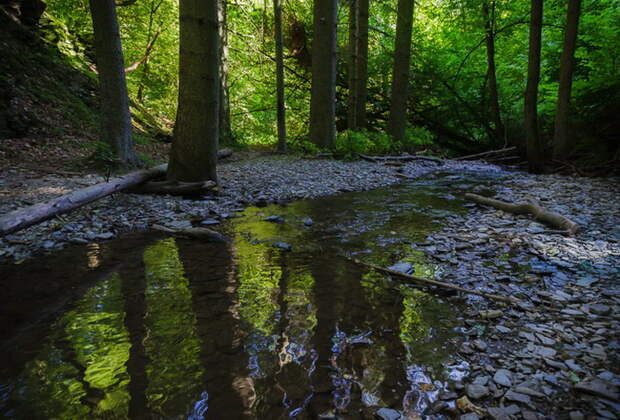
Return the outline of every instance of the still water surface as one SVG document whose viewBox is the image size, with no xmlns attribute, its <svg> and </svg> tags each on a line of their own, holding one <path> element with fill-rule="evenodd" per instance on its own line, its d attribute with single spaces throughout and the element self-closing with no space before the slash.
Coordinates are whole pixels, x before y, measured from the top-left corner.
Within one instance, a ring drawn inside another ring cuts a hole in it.
<svg viewBox="0 0 620 420">
<path fill-rule="evenodd" d="M 414 265 L 417 275 L 430 276 L 439 268 L 410 246 L 441 226 L 444 217 L 463 210 L 463 203 L 448 194 L 463 179 L 451 177 L 279 206 L 249 209 L 223 227 L 233 241 L 228 245 L 172 238 L 154 234 L 137 234 L 113 241 L 68 249 L 51 256 L 18 266 L 0 267 L 5 292 L 1 298 L 0 414 L 10 418 L 41 419 L 131 418 L 258 419 L 362 418 L 373 407 L 391 407 L 412 415 L 427 410 L 444 383 L 456 344 L 454 328 L 459 309 L 419 290 L 352 264 L 342 255 L 351 255 L 383 266 L 406 260 Z M 290 253 L 273 246 L 280 241 L 293 245 Z M 283 216 L 283 224 L 264 221 L 269 215 Z"/>
</svg>

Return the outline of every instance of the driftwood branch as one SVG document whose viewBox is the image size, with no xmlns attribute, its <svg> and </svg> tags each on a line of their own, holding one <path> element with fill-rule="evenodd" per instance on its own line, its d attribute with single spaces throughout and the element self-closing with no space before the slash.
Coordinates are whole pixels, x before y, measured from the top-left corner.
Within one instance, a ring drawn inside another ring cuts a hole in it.
<svg viewBox="0 0 620 420">
<path fill-rule="evenodd" d="M 521 202 L 515 204 L 481 196 L 476 194 L 466 193 L 465 198 L 480 204 L 490 206 L 501 210 L 507 212 L 520 215 L 531 215 L 538 221 L 559 229 L 564 233 L 568 235 L 573 235 L 577 232 L 579 225 L 566 217 L 554 212 L 549 211 L 532 201 Z"/>
<path fill-rule="evenodd" d="M 510 152 L 516 150 L 516 149 L 515 145 L 511 147 L 503 148 L 501 149 L 483 152 L 482 153 L 472 154 L 455 158 L 454 160 L 464 160 L 476 158 L 482 158 L 494 155 L 498 155 L 503 153 Z"/>
<path fill-rule="evenodd" d="M 471 294 L 484 297 L 492 300 L 504 302 L 512 304 L 519 304 L 520 302 L 517 298 L 504 296 L 482 292 L 480 291 L 468 289 L 452 284 L 440 281 L 417 276 L 407 274 L 372 264 L 366 263 L 354 258 L 349 258 L 350 260 L 359 265 L 361 265 L 386 274 L 419 283 L 427 284 L 447 289 L 458 291 L 467 294 Z"/>
<path fill-rule="evenodd" d="M 125 190 L 124 192 L 140 194 L 158 194 L 181 195 L 198 195 L 203 194 L 215 188 L 217 185 L 214 181 L 194 182 L 164 181 L 150 181 Z"/>
<path fill-rule="evenodd" d="M 171 228 L 164 226 L 155 224 L 151 226 L 154 230 L 156 230 L 178 236 L 209 241 L 220 242 L 230 242 L 229 238 L 213 230 L 203 227 L 195 227 L 180 229 Z"/>
<path fill-rule="evenodd" d="M 424 156 L 405 155 L 401 156 L 371 156 L 359 153 L 359 158 L 376 163 L 385 162 L 406 162 L 418 160 L 422 160 L 431 161 L 440 165 L 443 165 L 443 160 L 434 157 Z"/>
<path fill-rule="evenodd" d="M 45 202 L 19 209 L 0 217 L 0 237 L 9 234 L 49 219 L 57 215 L 65 213 L 106 196 L 144 182 L 153 178 L 164 175 L 167 169 L 167 165 L 162 165 L 149 169 L 136 171 L 111 180 L 111 181 L 94 185 L 80 189 Z"/>
</svg>

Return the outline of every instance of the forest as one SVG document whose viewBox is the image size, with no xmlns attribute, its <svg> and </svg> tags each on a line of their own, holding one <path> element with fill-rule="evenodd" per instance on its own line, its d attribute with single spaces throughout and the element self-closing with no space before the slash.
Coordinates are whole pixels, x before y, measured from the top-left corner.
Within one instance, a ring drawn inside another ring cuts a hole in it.
<svg viewBox="0 0 620 420">
<path fill-rule="evenodd" d="M 0 287 L 0 416 L 19 419 L 402 419 L 620 419 L 620 63 L 620 1 L 611 0 L 0 0 Z"/>
</svg>

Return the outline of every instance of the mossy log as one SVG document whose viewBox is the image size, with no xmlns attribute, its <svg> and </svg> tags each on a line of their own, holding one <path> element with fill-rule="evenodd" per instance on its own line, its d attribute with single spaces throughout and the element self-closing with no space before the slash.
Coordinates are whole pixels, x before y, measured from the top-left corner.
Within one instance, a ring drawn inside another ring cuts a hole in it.
<svg viewBox="0 0 620 420">
<path fill-rule="evenodd" d="M 520 215 L 532 215 L 534 219 L 540 222 L 551 226 L 558 229 L 563 233 L 569 235 L 574 235 L 580 227 L 577 223 L 564 216 L 546 209 L 532 201 L 528 201 L 517 203 L 510 203 L 470 193 L 466 193 L 465 198 L 479 204 L 493 207 L 501 210 L 507 212 Z"/>
</svg>

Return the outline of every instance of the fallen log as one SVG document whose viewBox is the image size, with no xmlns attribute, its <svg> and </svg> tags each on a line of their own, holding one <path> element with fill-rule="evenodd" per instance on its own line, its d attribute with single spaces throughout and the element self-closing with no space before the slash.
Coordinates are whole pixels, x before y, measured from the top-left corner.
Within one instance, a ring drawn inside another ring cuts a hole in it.
<svg viewBox="0 0 620 420">
<path fill-rule="evenodd" d="M 559 229 L 563 233 L 569 235 L 573 235 L 577 232 L 579 225 L 566 217 L 554 212 L 547 210 L 538 204 L 532 201 L 527 201 L 514 204 L 470 193 L 466 193 L 465 198 L 479 204 L 493 207 L 501 210 L 507 212 L 520 215 L 532 215 L 534 219 L 538 221 Z"/>
<path fill-rule="evenodd" d="M 193 239 L 197 239 L 216 242 L 230 242 L 229 238 L 213 230 L 203 227 L 193 227 L 180 229 L 167 227 L 165 226 L 155 224 L 151 226 L 154 230 L 156 230 L 178 236 L 185 237 Z"/>
<path fill-rule="evenodd" d="M 125 189 L 124 192 L 140 194 L 157 194 L 180 195 L 197 195 L 204 194 L 209 191 L 214 189 L 217 185 L 214 181 L 194 182 L 164 181 L 150 181 Z"/>
<path fill-rule="evenodd" d="M 47 220 L 57 215 L 62 214 L 111 194 L 139 184 L 156 177 L 165 175 L 168 166 L 165 164 L 149 169 L 136 171 L 113 179 L 108 182 L 98 184 L 83 188 L 42 203 L 37 204 L 13 211 L 0 217 L 0 236 L 6 235 Z"/>
<path fill-rule="evenodd" d="M 398 277 L 415 282 L 427 284 L 447 289 L 458 291 L 467 294 L 471 294 L 484 297 L 492 300 L 504 302 L 517 305 L 521 303 L 520 300 L 511 296 L 504 296 L 468 289 L 452 284 L 440 281 L 407 274 L 372 264 L 366 263 L 354 258 L 347 258 L 355 263 L 389 275 Z"/>
<path fill-rule="evenodd" d="M 483 157 L 491 155 L 504 153 L 516 150 L 516 146 L 512 146 L 510 147 L 505 148 L 474 154 L 472 154 L 455 158 L 454 160 L 463 160 L 475 158 Z"/>
<path fill-rule="evenodd" d="M 431 161 L 440 165 L 443 165 L 443 160 L 438 158 L 427 156 L 410 155 L 396 156 L 371 156 L 359 153 L 358 156 L 363 159 L 374 163 L 395 161 L 406 162 L 418 160 L 422 160 Z"/>
</svg>

